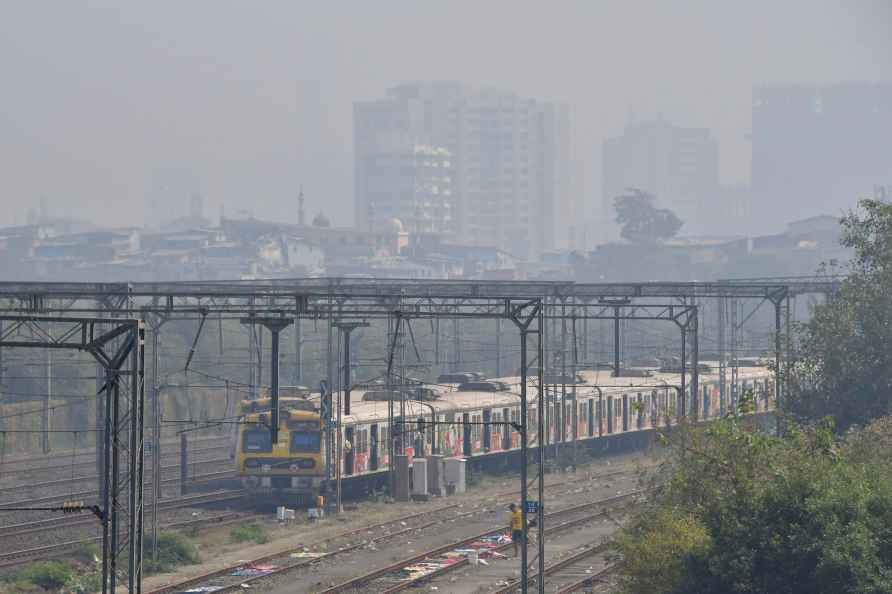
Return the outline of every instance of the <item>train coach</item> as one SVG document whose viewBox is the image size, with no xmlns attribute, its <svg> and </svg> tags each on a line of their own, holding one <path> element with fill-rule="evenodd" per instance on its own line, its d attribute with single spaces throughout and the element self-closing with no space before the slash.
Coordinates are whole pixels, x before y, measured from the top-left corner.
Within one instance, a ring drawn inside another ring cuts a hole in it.
<svg viewBox="0 0 892 594">
<path fill-rule="evenodd" d="M 405 454 L 410 458 L 432 454 L 466 458 L 472 468 L 518 464 L 520 447 L 520 378 L 513 377 L 484 380 L 476 376 L 456 374 L 455 380 L 469 380 L 462 383 L 420 384 L 406 394 L 377 388 L 354 391 L 351 414 L 342 416 L 341 476 L 343 492 L 356 495 L 385 485 L 393 454 Z M 546 378 L 545 443 L 605 449 L 632 448 L 645 442 L 653 428 L 676 422 L 680 403 L 680 374 L 656 369 L 640 369 L 626 372 L 629 376 L 613 377 L 606 371 L 582 371 L 570 378 Z M 246 487 L 275 493 L 279 484 L 285 502 L 327 486 L 326 470 L 333 476 L 336 469 L 327 462 L 337 457 L 333 442 L 329 453 L 321 436 L 308 441 L 318 445 L 318 452 L 296 451 L 283 442 L 267 455 L 279 461 L 275 468 L 260 462 L 249 469 L 245 464 L 250 452 L 240 452 L 240 471 L 253 477 Z M 704 421 L 725 414 L 716 368 L 705 365 L 700 368 L 698 393 L 693 395 L 689 384 L 684 392 L 687 417 Z M 750 411 L 760 413 L 772 408 L 773 376 L 765 365 L 737 368 L 737 384 L 726 384 L 726 394 L 751 395 Z M 528 383 L 527 429 L 530 448 L 539 445 L 536 377 Z M 293 461 L 314 459 L 313 472 Z M 320 430 L 325 426 L 318 412 L 318 395 L 314 395 L 316 416 Z M 249 442 L 243 435 L 238 443 L 243 450 Z"/>
</svg>

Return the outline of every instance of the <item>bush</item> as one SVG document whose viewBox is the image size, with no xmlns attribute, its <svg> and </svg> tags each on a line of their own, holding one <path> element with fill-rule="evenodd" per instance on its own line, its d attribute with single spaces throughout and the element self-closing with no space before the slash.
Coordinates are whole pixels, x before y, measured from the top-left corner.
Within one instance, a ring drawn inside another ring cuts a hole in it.
<svg viewBox="0 0 892 594">
<path fill-rule="evenodd" d="M 94 543 L 84 543 L 71 550 L 70 559 L 91 566 L 96 564 L 97 560 L 101 561 L 101 552 L 98 546 Z"/>
<path fill-rule="evenodd" d="M 620 592 L 632 594 L 722 594 L 739 591 L 751 594 L 892 594 L 892 495 L 892 472 L 887 461 L 892 457 L 891 419 L 885 419 L 841 439 L 835 438 L 831 421 L 808 429 L 789 424 L 784 438 L 773 437 L 728 418 L 701 428 L 678 428 L 648 504 L 635 510 L 616 541 L 620 556 Z"/>
<path fill-rule="evenodd" d="M 58 591 L 75 576 L 75 571 L 72 565 L 65 562 L 52 560 L 34 563 L 22 569 L 15 574 L 15 579 L 26 584 L 33 584 L 50 591 Z"/>
<path fill-rule="evenodd" d="M 170 532 L 161 532 L 158 536 L 158 560 L 153 559 L 151 554 L 153 542 L 151 538 L 147 538 L 144 545 L 144 570 L 146 574 L 166 572 L 182 565 L 196 564 L 200 562 L 200 557 L 196 548 L 185 536 Z"/>
<path fill-rule="evenodd" d="M 253 541 L 259 544 L 267 543 L 269 539 L 266 528 L 255 522 L 251 522 L 232 528 L 229 539 L 231 543 L 239 543 L 249 541 Z"/>
</svg>

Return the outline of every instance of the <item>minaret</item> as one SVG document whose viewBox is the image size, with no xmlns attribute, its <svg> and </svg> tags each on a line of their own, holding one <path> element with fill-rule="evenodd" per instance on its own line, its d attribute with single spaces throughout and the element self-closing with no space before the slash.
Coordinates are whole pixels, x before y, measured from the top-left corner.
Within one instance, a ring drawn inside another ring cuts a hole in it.
<svg viewBox="0 0 892 594">
<path fill-rule="evenodd" d="M 304 203 L 305 201 L 302 186 L 301 184 L 298 199 L 299 204 L 298 215 L 298 223 L 301 227 L 305 225 L 305 216 Z"/>
</svg>

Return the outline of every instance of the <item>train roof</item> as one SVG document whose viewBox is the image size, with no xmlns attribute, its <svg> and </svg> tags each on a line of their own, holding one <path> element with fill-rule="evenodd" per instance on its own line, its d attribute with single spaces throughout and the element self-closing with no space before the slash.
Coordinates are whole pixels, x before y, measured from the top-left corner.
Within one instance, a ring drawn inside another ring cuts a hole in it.
<svg viewBox="0 0 892 594">
<path fill-rule="evenodd" d="M 422 403 L 407 399 L 405 403 L 407 417 L 427 416 L 433 408 L 439 414 L 470 409 L 501 408 L 517 405 L 520 400 L 520 378 L 515 376 L 490 379 L 506 384 L 509 391 L 461 391 L 454 389 L 442 392 L 440 398 Z M 575 386 L 577 398 L 597 396 L 598 392 L 594 386 L 599 386 L 604 397 L 632 393 L 637 393 L 660 388 L 666 389 L 680 384 L 680 374 L 661 372 L 657 369 L 652 369 L 652 375 L 648 377 L 633 376 L 625 377 L 612 377 L 609 370 L 583 370 L 579 372 L 586 383 L 566 387 L 570 394 Z M 375 400 L 363 401 L 364 390 L 352 390 L 351 395 L 351 414 L 343 417 L 343 423 L 387 421 L 389 400 Z M 739 367 L 738 380 L 764 379 L 772 374 L 767 367 Z M 537 394 L 536 376 L 528 379 L 528 403 L 534 407 Z M 718 364 L 713 364 L 710 372 L 700 372 L 701 382 L 718 380 Z M 400 401 L 394 400 L 394 415 L 399 417 Z M 689 386 L 690 377 L 688 373 L 687 380 Z M 441 391 L 445 386 L 437 386 Z"/>
</svg>

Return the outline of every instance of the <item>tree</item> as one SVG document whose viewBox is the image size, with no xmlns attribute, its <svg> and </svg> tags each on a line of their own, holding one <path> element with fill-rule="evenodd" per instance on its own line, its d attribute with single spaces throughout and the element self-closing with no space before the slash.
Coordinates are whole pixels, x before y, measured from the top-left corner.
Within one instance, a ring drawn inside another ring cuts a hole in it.
<svg viewBox="0 0 892 594">
<path fill-rule="evenodd" d="M 807 430 L 793 426 L 784 438 L 773 437 L 734 417 L 699 428 L 681 428 L 674 436 L 662 469 L 655 478 L 656 487 L 648 502 L 636 508 L 618 538 L 620 591 L 630 594 L 831 594 L 892 593 L 892 474 L 887 463 L 891 453 L 888 418 L 838 441 L 829 422 Z"/>
<path fill-rule="evenodd" d="M 892 401 L 892 305 L 892 205 L 873 200 L 864 200 L 859 203 L 860 210 L 848 213 L 842 220 L 842 245 L 853 249 L 853 259 L 848 265 L 848 274 L 839 291 L 824 303 L 814 307 L 811 319 L 795 328 L 796 352 L 787 371 L 788 389 L 783 407 L 801 419 L 815 420 L 832 415 L 840 429 L 844 429 L 854 424 L 864 424 L 889 412 Z"/>
<path fill-rule="evenodd" d="M 614 207 L 616 211 L 616 222 L 622 226 L 621 234 L 623 238 L 635 243 L 649 244 L 658 243 L 674 237 L 684 223 L 670 210 L 655 208 L 655 196 L 634 188 L 628 188 L 625 194 L 619 196 L 614 199 Z"/>
</svg>

